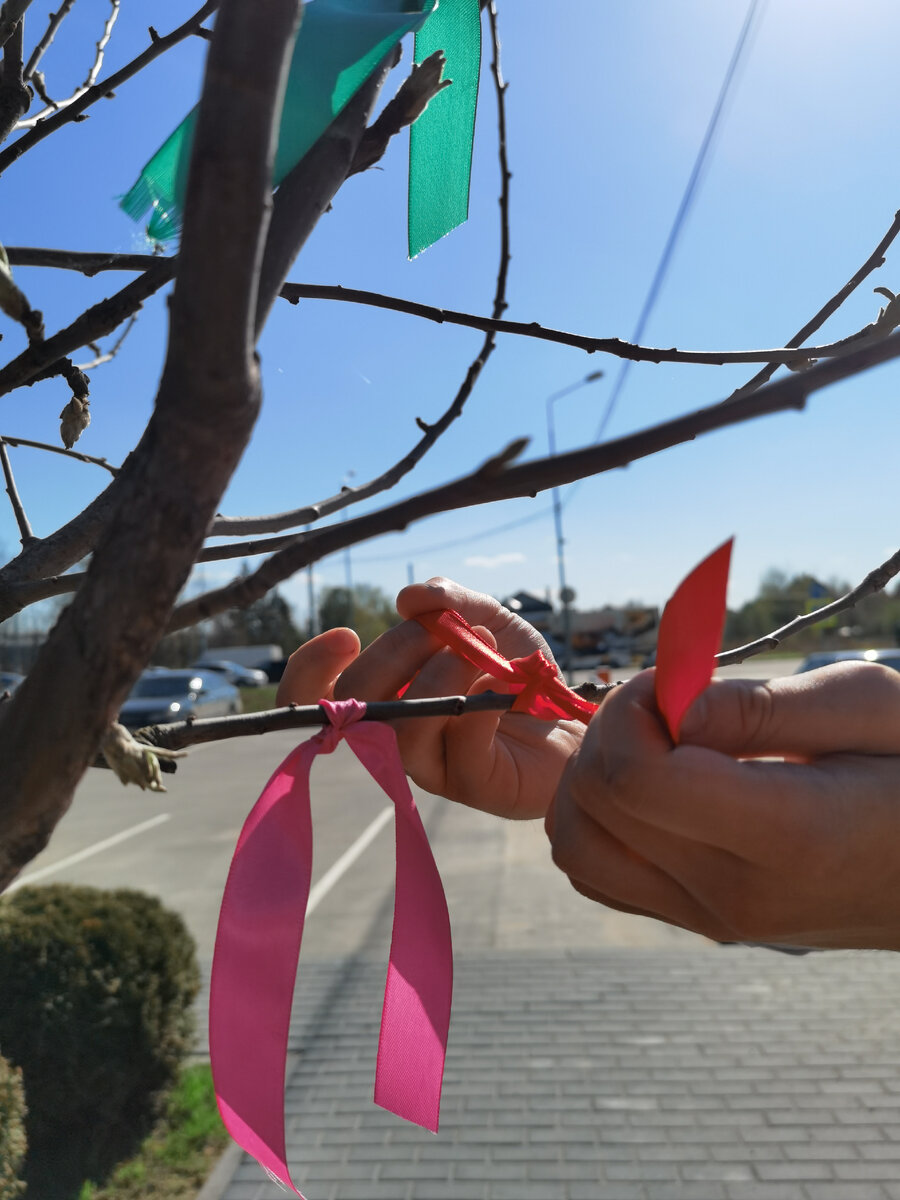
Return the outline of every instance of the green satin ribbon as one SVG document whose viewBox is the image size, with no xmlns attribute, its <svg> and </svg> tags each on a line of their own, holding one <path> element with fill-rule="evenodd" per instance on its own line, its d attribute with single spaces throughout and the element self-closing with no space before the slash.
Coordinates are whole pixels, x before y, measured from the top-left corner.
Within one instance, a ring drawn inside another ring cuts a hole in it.
<svg viewBox="0 0 900 1200">
<path fill-rule="evenodd" d="M 286 87 L 272 182 L 277 186 L 309 150 L 393 46 L 407 33 L 416 30 L 416 61 L 441 48 L 447 59 L 446 75 L 454 85 L 441 91 L 414 125 L 410 156 L 409 253 L 412 258 L 466 219 L 480 56 L 480 20 L 478 0 L 439 0 L 402 0 L 314 0 L 306 4 Z M 193 109 L 142 170 L 139 179 L 120 202 L 124 211 L 136 221 L 152 208 L 147 234 L 160 242 L 176 235 L 180 227 L 197 108 Z"/>
<path fill-rule="evenodd" d="M 413 258 L 465 221 L 468 216 L 470 175 L 481 55 L 481 29 L 479 0 L 440 0 L 439 6 L 415 36 L 415 62 L 420 63 L 436 50 L 443 49 L 447 60 L 444 76 L 453 80 L 453 85 L 439 92 L 411 128 L 408 217 L 409 258 Z"/>
</svg>

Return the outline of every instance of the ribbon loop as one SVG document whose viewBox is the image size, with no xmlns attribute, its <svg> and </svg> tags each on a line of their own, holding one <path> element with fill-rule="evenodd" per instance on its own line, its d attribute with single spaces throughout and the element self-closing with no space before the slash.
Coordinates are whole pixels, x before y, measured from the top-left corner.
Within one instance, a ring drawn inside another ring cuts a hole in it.
<svg viewBox="0 0 900 1200">
<path fill-rule="evenodd" d="M 506 691 L 518 695 L 512 711 L 522 712 L 547 720 L 576 719 L 587 725 L 598 706 L 583 699 L 565 685 L 553 664 L 538 650 L 528 656 L 510 661 L 480 637 L 459 613 L 448 609 L 418 614 L 415 619 L 451 649 L 491 677 L 507 685 Z"/>
<path fill-rule="evenodd" d="M 538 706 L 537 701 L 547 693 L 551 693 L 560 681 L 555 668 L 539 650 L 530 655 L 512 660 L 511 665 L 525 683 L 513 706 L 513 711 L 533 713 Z"/>
<path fill-rule="evenodd" d="M 452 956 L 449 917 L 440 878 L 404 772 L 393 730 L 377 722 L 360 723 L 366 707 L 360 701 L 322 702 L 329 724 L 288 756 L 269 781 L 242 828 L 227 879 L 220 912 L 210 984 L 209 1045 L 215 1089 L 222 1119 L 231 1136 L 274 1177 L 300 1195 L 292 1181 L 286 1157 L 284 1114 L 285 1061 L 296 972 L 311 881 L 313 849 L 309 781 L 311 763 L 319 753 L 331 753 L 343 738 L 395 805 L 397 866 L 394 921 L 376 1068 L 375 1101 L 381 1105 L 436 1132 L 452 995 Z"/>
</svg>

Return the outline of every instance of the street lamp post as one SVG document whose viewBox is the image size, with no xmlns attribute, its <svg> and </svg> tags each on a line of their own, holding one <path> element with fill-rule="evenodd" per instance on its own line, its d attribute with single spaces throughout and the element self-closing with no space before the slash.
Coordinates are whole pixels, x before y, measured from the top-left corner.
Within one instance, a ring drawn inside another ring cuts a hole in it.
<svg viewBox="0 0 900 1200">
<path fill-rule="evenodd" d="M 562 517 L 561 489 L 556 485 L 552 490 L 552 499 L 556 540 L 557 562 L 560 600 L 563 606 L 563 626 L 564 662 L 560 664 L 565 672 L 567 681 L 571 687 L 573 682 L 572 655 L 572 627 L 571 606 L 575 594 L 566 582 Z M 603 377 L 604 371 L 596 371 L 590 373 L 580 380 L 550 395 L 546 401 L 548 444 L 550 457 L 556 453 L 555 427 L 553 414 L 556 401 Z"/>
</svg>

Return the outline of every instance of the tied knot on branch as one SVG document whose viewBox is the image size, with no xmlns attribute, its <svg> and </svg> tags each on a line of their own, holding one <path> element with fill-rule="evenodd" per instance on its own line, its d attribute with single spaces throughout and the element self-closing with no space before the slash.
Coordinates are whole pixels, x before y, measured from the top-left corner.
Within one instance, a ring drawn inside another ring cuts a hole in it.
<svg viewBox="0 0 900 1200">
<path fill-rule="evenodd" d="M 124 785 L 131 783 L 137 784 L 141 789 L 159 792 L 166 791 L 161 779 L 159 758 L 172 759 L 184 757 L 187 752 L 169 750 L 159 747 L 151 748 L 136 741 L 124 726 L 114 722 L 106 732 L 101 743 L 101 752 L 108 765 Z"/>
</svg>

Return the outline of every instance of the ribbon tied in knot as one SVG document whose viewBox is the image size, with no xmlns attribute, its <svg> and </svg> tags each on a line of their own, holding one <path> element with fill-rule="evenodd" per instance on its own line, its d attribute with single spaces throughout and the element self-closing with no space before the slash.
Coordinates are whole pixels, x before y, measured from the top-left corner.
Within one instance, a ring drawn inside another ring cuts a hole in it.
<svg viewBox="0 0 900 1200">
<path fill-rule="evenodd" d="M 393 729 L 378 722 L 361 722 L 366 706 L 358 701 L 322 702 L 330 724 L 291 753 L 272 776 L 242 828 L 225 887 L 219 919 L 210 986 L 209 1054 L 220 1112 L 230 1135 L 274 1176 L 297 1194 L 286 1160 L 284 1113 L 285 1062 L 297 965 L 310 888 L 313 850 L 309 784 L 310 764 L 319 753 L 331 753 L 343 738 L 395 805 L 396 877 L 394 919 L 376 1067 L 375 1103 L 436 1133 L 452 993 L 452 955 L 449 918 L 440 878 L 402 766 Z"/>
<path fill-rule="evenodd" d="M 554 665 L 539 651 L 510 661 L 482 639 L 460 614 L 452 610 L 436 610 L 417 615 L 416 620 L 451 649 L 492 678 L 504 683 L 508 692 L 518 695 L 512 711 L 528 713 L 546 720 L 575 719 L 587 724 L 597 709 L 597 705 L 583 699 L 565 685 Z"/>
</svg>

